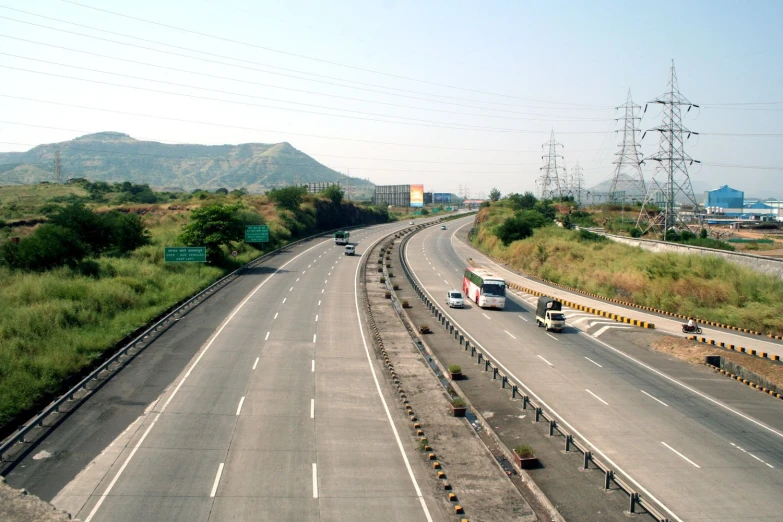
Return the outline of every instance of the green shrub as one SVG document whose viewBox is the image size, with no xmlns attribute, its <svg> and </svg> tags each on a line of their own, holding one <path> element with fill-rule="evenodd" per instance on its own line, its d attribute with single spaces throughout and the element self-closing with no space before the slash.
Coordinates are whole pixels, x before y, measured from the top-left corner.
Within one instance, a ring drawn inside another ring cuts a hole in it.
<svg viewBox="0 0 783 522">
<path fill-rule="evenodd" d="M 458 374 L 456 373 L 461 373 L 461 367 L 462 366 L 454 364 L 456 365 L 451 365 L 448 367 L 448 371 L 451 373 Z"/>
<path fill-rule="evenodd" d="M 523 458 L 526 458 L 534 456 L 534 452 L 532 447 L 526 444 L 518 444 L 513 449 L 516 454 Z"/>
<path fill-rule="evenodd" d="M 74 266 L 86 256 L 87 250 L 76 233 L 60 226 L 49 224 L 44 224 L 36 229 L 33 234 L 24 238 L 17 244 L 10 242 L 4 243 L 0 249 L 0 257 L 3 263 L 11 268 L 30 271 L 41 271 L 64 265 Z"/>
</svg>

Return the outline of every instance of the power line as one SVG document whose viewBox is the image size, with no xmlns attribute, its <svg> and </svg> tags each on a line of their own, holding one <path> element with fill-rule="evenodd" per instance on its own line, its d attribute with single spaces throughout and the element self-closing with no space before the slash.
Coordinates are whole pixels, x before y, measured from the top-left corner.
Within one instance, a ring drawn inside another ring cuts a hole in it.
<svg viewBox="0 0 783 522">
<path fill-rule="evenodd" d="M 161 90 L 89 79 L 4 65 L 0 65 L 2 68 L 84 82 L 128 89 L 137 90 L 180 97 L 218 102 L 237 105 L 295 112 L 325 116 L 360 120 L 384 123 L 390 123 L 423 127 L 484 132 L 491 132 L 521 134 L 539 134 L 545 131 L 539 131 L 524 129 L 506 129 L 463 124 L 452 124 L 457 126 L 438 125 L 443 122 L 429 120 L 415 120 L 429 123 L 418 123 L 407 121 L 398 121 L 328 113 L 283 107 L 236 101 L 204 96 L 166 91 Z M 601 134 L 601 131 L 570 131 L 562 134 Z M 397 118 L 411 120 L 406 118 L 391 116 Z M 344 110 L 344 112 L 359 112 Z M 330 109 L 334 111 L 343 109 Z"/>
<path fill-rule="evenodd" d="M 125 18 L 201 36 L 227 42 L 267 51 L 328 64 L 399 79 L 403 79 L 430 85 L 450 88 L 467 92 L 507 98 L 538 102 L 588 107 L 597 107 L 584 104 L 579 104 L 564 102 L 554 102 L 546 100 L 539 100 L 510 95 L 472 89 L 429 81 L 350 65 L 289 52 L 210 34 L 187 29 L 142 18 L 128 15 L 75 2 L 71 0 L 61 0 L 63 2 Z"/>
<path fill-rule="evenodd" d="M 459 106 L 466 106 L 449 102 L 427 98 L 422 98 L 365 88 L 370 87 L 426 96 L 506 107 L 533 108 L 548 110 L 602 110 L 611 107 L 547 107 L 509 104 L 456 97 L 402 89 L 375 84 L 345 79 L 261 63 L 186 47 L 179 46 L 166 43 L 102 29 L 90 26 L 0 5 L 2 8 L 99 32 L 150 43 L 162 46 L 245 63 L 322 78 L 365 86 L 359 87 L 298 76 L 234 64 L 152 48 L 53 27 L 3 16 L 0 18 L 24 24 L 88 38 L 165 54 L 213 63 L 221 65 L 314 82 L 345 88 L 367 91 L 390 96 L 394 96 Z M 505 111 L 484 106 L 483 110 Z"/>
<path fill-rule="evenodd" d="M 375 113 L 297 102 L 280 99 L 209 88 L 160 80 L 84 67 L 13 54 L 0 52 L 1 55 L 48 64 L 104 74 L 180 87 L 189 88 L 232 95 L 317 108 L 355 113 L 359 114 L 386 117 L 387 115 Z M 382 104 L 419 110 L 429 110 L 446 113 L 479 117 L 529 121 L 607 121 L 609 120 L 596 118 L 554 119 L 521 118 L 456 112 L 384 103 Z M 220 77 L 191 71 L 185 71 L 168 67 L 152 65 L 154 67 L 158 67 L 168 70 L 172 70 L 236 81 L 242 81 L 224 77 Z M 424 122 L 445 123 L 436 121 L 392 116 L 399 119 Z M 346 97 L 339 97 L 355 101 L 365 101 Z M 383 102 L 370 102 L 374 104 Z M 118 60 L 127 61 L 122 59 Z"/>
</svg>

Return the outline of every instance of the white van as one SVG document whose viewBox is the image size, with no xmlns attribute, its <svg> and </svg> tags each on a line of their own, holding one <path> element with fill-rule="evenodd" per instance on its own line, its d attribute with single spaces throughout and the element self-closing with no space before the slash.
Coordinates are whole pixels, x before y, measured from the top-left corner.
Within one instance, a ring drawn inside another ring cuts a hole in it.
<svg viewBox="0 0 783 522">
<path fill-rule="evenodd" d="M 355 253 L 355 245 L 350 244 L 345 246 L 345 250 L 344 251 L 345 255 L 348 255 L 353 256 Z"/>
<path fill-rule="evenodd" d="M 462 293 L 456 290 L 448 290 L 446 297 L 446 302 L 449 307 L 453 308 L 455 307 L 460 308 L 464 308 L 464 303 Z"/>
</svg>

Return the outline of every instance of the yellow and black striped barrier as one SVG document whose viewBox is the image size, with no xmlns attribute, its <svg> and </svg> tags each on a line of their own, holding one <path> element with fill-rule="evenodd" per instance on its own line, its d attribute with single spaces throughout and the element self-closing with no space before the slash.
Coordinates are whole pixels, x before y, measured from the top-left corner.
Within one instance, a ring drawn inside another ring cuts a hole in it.
<svg viewBox="0 0 783 522">
<path fill-rule="evenodd" d="M 775 361 L 780 361 L 780 355 L 770 354 L 767 352 L 760 351 L 718 341 L 701 336 L 691 335 L 687 339 L 707 344 L 751 355 Z"/>
<path fill-rule="evenodd" d="M 726 376 L 749 386 L 769 395 L 770 395 L 779 399 L 783 399 L 783 395 L 773 390 L 768 389 L 732 373 L 718 367 L 714 365 L 708 363 L 704 363 L 705 365 Z"/>
</svg>

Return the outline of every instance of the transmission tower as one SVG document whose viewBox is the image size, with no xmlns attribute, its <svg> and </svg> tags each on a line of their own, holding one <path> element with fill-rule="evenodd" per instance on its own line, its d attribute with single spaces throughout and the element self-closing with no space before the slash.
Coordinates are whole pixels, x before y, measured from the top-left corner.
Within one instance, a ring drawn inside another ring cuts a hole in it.
<svg viewBox="0 0 783 522">
<path fill-rule="evenodd" d="M 647 192 L 641 167 L 642 155 L 639 149 L 640 145 L 636 141 L 636 133 L 640 132 L 636 123 L 642 119 L 636 115 L 641 106 L 633 104 L 630 88 L 629 90 L 626 103 L 616 108 L 625 110 L 622 140 L 619 146 L 619 151 L 615 153 L 616 159 L 613 163 L 616 167 L 609 195 L 611 202 L 617 203 L 621 198 L 624 204 L 626 194 L 640 199 L 646 197 Z"/>
<path fill-rule="evenodd" d="M 55 153 L 54 165 L 54 169 L 55 183 L 60 184 L 62 183 L 61 176 L 61 156 L 60 149 L 57 149 Z"/>
<path fill-rule="evenodd" d="M 682 223 L 682 216 L 675 213 L 675 205 L 678 198 L 692 204 L 695 215 L 699 210 L 688 173 L 687 166 L 695 162 L 684 150 L 684 140 L 692 134 L 699 134 L 689 130 L 682 125 L 682 107 L 687 106 L 686 114 L 692 107 L 699 107 L 682 96 L 679 90 L 673 59 L 670 69 L 670 77 L 666 93 L 648 103 L 661 104 L 663 111 L 663 121 L 661 125 L 645 132 L 656 131 L 660 132 L 659 151 L 644 160 L 658 162 L 647 193 L 636 225 L 645 233 L 652 228 L 662 228 L 665 241 L 668 230 L 673 227 L 678 217 Z M 657 203 L 662 207 L 660 214 L 650 217 L 647 207 Z"/>
<path fill-rule="evenodd" d="M 563 166 L 557 164 L 558 158 L 564 160 L 563 156 L 557 154 L 557 147 L 563 147 L 563 145 L 555 141 L 554 136 L 554 131 L 552 130 L 549 142 L 542 145 L 542 148 L 548 147 L 548 154 L 542 157 L 545 162 L 544 166 L 539 169 L 544 172 L 540 178 L 541 199 L 556 199 L 562 197 L 563 194 L 561 184 L 561 173 L 562 175 L 562 181 L 565 181 L 565 170 Z"/>
<path fill-rule="evenodd" d="M 575 165 L 571 171 L 571 178 L 570 185 L 577 207 L 581 207 L 583 178 L 582 169 L 577 161 Z"/>
</svg>

